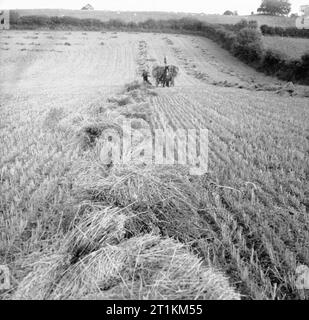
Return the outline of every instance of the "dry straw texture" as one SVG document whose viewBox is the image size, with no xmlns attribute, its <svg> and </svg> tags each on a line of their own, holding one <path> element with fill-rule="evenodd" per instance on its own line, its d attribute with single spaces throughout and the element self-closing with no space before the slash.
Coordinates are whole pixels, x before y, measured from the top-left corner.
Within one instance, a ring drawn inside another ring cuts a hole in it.
<svg viewBox="0 0 309 320">
<path fill-rule="evenodd" d="M 131 218 L 124 216 L 121 210 L 107 208 L 93 212 L 84 218 L 68 236 L 58 253 L 45 256 L 34 264 L 33 270 L 20 284 L 13 298 L 18 299 L 176 299 L 194 299 L 217 300 L 232 299 L 239 300 L 240 296 L 236 293 L 222 273 L 204 265 L 200 259 L 191 253 L 188 247 L 172 239 L 150 234 L 135 236 L 128 239 L 124 238 L 127 231 L 125 225 Z M 81 249 L 77 255 L 77 249 Z"/>
<path fill-rule="evenodd" d="M 75 215 L 69 215 L 65 235 L 51 248 L 45 249 L 41 255 L 29 256 L 25 265 L 31 270 L 21 282 L 13 295 L 13 299 L 203 299 L 209 300 L 230 299 L 240 300 L 240 295 L 236 293 L 222 273 L 214 269 L 194 254 L 190 246 L 207 237 L 197 210 L 202 194 L 191 180 L 187 167 L 181 166 L 155 165 L 151 162 L 152 154 L 145 155 L 145 149 L 151 138 L 145 132 L 151 116 L 151 109 L 145 98 L 152 94 L 149 89 L 135 82 L 126 86 L 121 96 L 109 99 L 109 103 L 91 106 L 87 113 L 61 119 L 58 111 L 51 114 L 52 118 L 58 118 L 56 124 L 63 132 L 71 134 L 80 153 L 81 159 L 75 162 L 71 169 L 72 181 L 72 195 L 74 202 L 80 204 Z M 102 162 L 101 148 L 106 138 L 106 132 L 115 131 L 123 137 L 122 124 L 128 118 L 132 120 L 132 130 L 136 132 L 132 147 L 126 152 L 133 158 L 126 163 L 116 162 Z"/>
<path fill-rule="evenodd" d="M 82 201 L 87 200 L 103 203 L 107 205 L 122 207 L 130 206 L 130 208 L 138 213 L 130 230 L 148 231 L 152 231 L 154 227 L 158 227 L 163 235 L 175 237 L 184 241 L 192 241 L 200 238 L 204 231 L 196 209 L 198 205 L 200 193 L 190 181 L 187 172 L 186 168 L 171 166 L 140 165 L 132 164 L 117 165 L 111 168 L 107 173 L 98 162 L 90 161 L 84 163 L 78 170 L 74 188 L 76 197 Z"/>
</svg>

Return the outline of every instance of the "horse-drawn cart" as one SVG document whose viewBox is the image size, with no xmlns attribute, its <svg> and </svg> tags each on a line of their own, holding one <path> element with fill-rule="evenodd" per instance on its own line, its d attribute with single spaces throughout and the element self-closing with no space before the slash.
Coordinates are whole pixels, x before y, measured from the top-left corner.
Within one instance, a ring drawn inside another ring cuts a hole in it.
<svg viewBox="0 0 309 320">
<path fill-rule="evenodd" d="M 173 65 L 163 66 L 155 65 L 152 70 L 152 75 L 156 82 L 156 86 L 159 86 L 161 83 L 163 87 L 168 86 L 166 87 L 174 86 L 175 82 L 175 79 L 179 72 L 179 68 Z"/>
</svg>

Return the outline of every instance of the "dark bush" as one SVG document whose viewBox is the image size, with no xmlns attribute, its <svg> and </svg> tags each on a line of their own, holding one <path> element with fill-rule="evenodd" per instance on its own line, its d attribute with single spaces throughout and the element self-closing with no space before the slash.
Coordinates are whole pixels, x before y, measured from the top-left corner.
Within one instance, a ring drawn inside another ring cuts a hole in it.
<svg viewBox="0 0 309 320">
<path fill-rule="evenodd" d="M 237 43 L 233 46 L 233 51 L 234 55 L 243 61 L 250 64 L 255 63 L 253 64 L 259 63 L 262 57 L 262 50 L 259 44 L 257 43 L 249 43 L 245 46 L 242 46 Z"/>
<path fill-rule="evenodd" d="M 137 23 L 135 22 L 129 22 L 127 25 L 128 28 L 131 29 L 136 29 L 137 27 Z"/>
<path fill-rule="evenodd" d="M 17 11 L 13 10 L 10 10 L 9 13 L 10 20 L 10 24 L 18 24 L 18 19 L 19 21 L 20 16 Z"/>
<path fill-rule="evenodd" d="M 27 26 L 33 26 L 44 27 L 50 25 L 51 18 L 50 18 L 47 16 L 23 16 L 18 19 L 18 24 L 24 25 Z"/>
<path fill-rule="evenodd" d="M 298 71 L 297 77 L 296 77 L 298 81 L 302 81 L 303 79 L 303 84 L 309 85 L 309 52 L 305 54 L 301 57 L 301 63 L 300 67 Z"/>
<path fill-rule="evenodd" d="M 301 60 L 288 60 L 280 53 L 269 50 L 267 50 L 264 56 L 263 60 L 259 69 L 265 73 L 269 75 L 274 75 L 283 80 L 287 81 L 298 82 L 304 84 L 309 84 L 309 53 L 302 56 Z"/>
<path fill-rule="evenodd" d="M 223 15 L 226 15 L 233 16 L 234 14 L 232 11 L 228 10 L 226 10 Z"/>
<path fill-rule="evenodd" d="M 230 31 L 225 31 L 222 38 L 223 40 L 222 45 L 226 50 L 231 51 L 232 51 L 233 47 L 236 42 L 237 38 L 236 34 Z"/>
<path fill-rule="evenodd" d="M 274 28 L 271 27 L 267 25 L 262 25 L 260 28 L 263 35 L 274 35 Z"/>
<path fill-rule="evenodd" d="M 257 30 L 247 27 L 240 30 L 237 35 L 236 40 L 232 47 L 232 51 L 235 56 L 248 63 L 256 63 L 260 61 L 262 57 L 263 53 L 261 35 Z"/>
<path fill-rule="evenodd" d="M 295 82 L 297 81 L 298 73 L 299 70 L 301 66 L 301 62 L 298 60 L 283 60 L 283 62 L 280 69 L 278 69 L 275 73 L 276 76 L 280 79 L 288 81 Z"/>
<path fill-rule="evenodd" d="M 156 21 L 152 19 L 149 19 L 145 21 L 140 23 L 139 25 L 143 28 L 148 29 L 156 29 L 157 27 L 157 23 Z"/>
<path fill-rule="evenodd" d="M 261 33 L 253 29 L 248 27 L 249 28 L 244 28 L 241 30 L 239 32 L 237 36 L 237 40 L 240 44 L 245 45 L 249 42 L 261 43 Z"/>
<path fill-rule="evenodd" d="M 299 29 L 295 27 L 281 28 L 283 27 L 273 27 L 266 25 L 262 25 L 260 28 L 263 35 L 275 35 L 285 37 L 289 37 L 308 38 L 309 40 L 309 30 L 307 29 Z"/>
<path fill-rule="evenodd" d="M 309 72 L 309 52 L 305 54 L 301 57 L 303 65 L 307 67 Z"/>
<path fill-rule="evenodd" d="M 120 29 L 126 25 L 126 23 L 119 19 L 112 19 L 110 20 L 106 23 L 104 24 L 107 26 L 114 27 L 112 28 Z"/>
<path fill-rule="evenodd" d="M 271 50 L 267 50 L 264 56 L 261 66 L 261 71 L 263 71 L 267 74 L 271 75 L 276 73 L 276 71 L 282 68 L 284 64 L 284 60 L 282 56 L 279 52 L 275 52 Z"/>
<path fill-rule="evenodd" d="M 249 24 L 247 20 L 243 19 L 242 20 L 234 25 L 234 31 L 238 32 L 239 31 L 245 28 L 249 27 Z"/>
</svg>

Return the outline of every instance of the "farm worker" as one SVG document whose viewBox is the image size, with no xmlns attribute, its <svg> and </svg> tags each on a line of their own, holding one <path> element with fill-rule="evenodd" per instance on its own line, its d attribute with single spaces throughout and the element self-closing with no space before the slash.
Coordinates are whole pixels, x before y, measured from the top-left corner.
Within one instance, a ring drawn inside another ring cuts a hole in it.
<svg viewBox="0 0 309 320">
<path fill-rule="evenodd" d="M 148 71 L 144 70 L 142 74 L 143 80 L 145 82 L 150 85 L 151 85 L 151 84 L 148 78 L 149 76 L 149 75 Z"/>
<path fill-rule="evenodd" d="M 167 64 L 167 58 L 168 57 L 164 56 L 164 71 L 160 78 L 160 82 L 165 82 L 165 80 L 168 74 L 169 68 L 169 66 Z"/>
<path fill-rule="evenodd" d="M 167 76 L 168 76 L 169 70 L 169 66 L 167 65 L 165 65 L 163 74 L 161 76 L 159 80 L 161 83 L 162 81 L 164 85 L 165 84 Z M 166 60 L 165 61 L 166 63 Z"/>
</svg>

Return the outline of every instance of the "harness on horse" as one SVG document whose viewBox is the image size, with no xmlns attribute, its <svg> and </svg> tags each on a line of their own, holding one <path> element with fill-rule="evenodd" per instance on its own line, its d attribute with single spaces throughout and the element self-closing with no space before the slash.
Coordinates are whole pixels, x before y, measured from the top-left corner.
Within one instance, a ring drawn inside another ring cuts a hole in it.
<svg viewBox="0 0 309 320">
<path fill-rule="evenodd" d="M 162 75 L 159 80 L 162 82 L 164 81 L 164 83 L 169 73 L 169 66 L 166 65 L 164 69 L 164 71 Z"/>
</svg>

